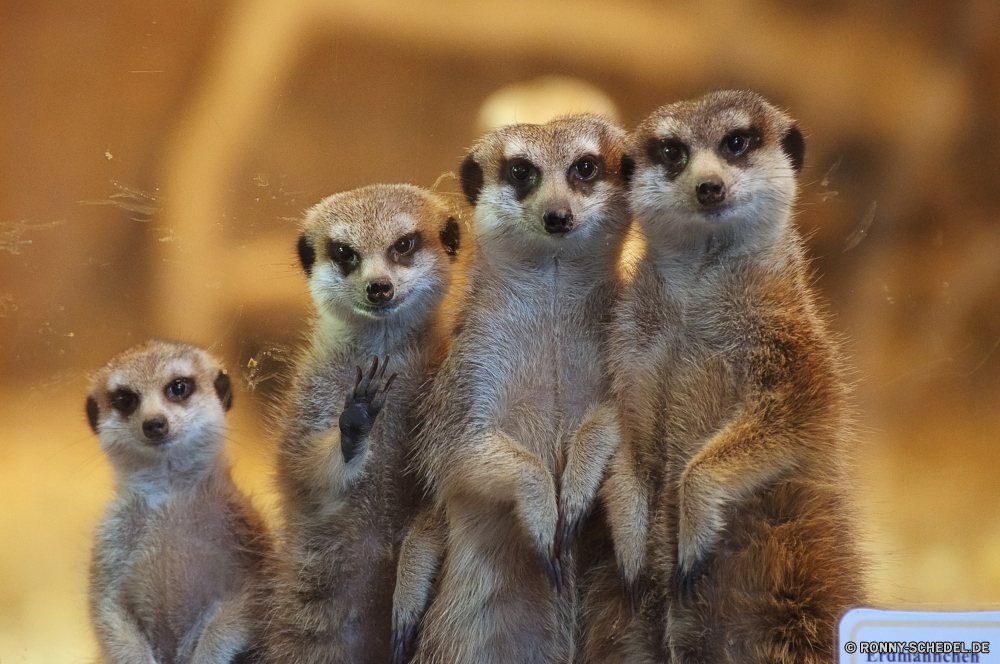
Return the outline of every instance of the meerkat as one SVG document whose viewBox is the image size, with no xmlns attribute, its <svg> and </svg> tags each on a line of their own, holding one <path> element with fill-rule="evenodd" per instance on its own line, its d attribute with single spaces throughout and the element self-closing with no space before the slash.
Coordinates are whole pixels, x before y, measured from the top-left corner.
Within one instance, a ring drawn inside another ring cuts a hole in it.
<svg viewBox="0 0 1000 664">
<path fill-rule="evenodd" d="M 229 375 L 213 357 L 196 347 L 176 342 L 152 341 L 119 354 L 95 375 L 86 403 L 87 418 L 114 470 L 118 490 L 96 534 L 91 567 L 89 601 L 91 618 L 103 662 L 110 664 L 180 662 L 224 664 L 245 657 L 254 643 L 254 595 L 267 582 L 270 539 L 261 518 L 230 478 L 229 466 L 222 455 L 227 413 L 233 399 Z"/>
<path fill-rule="evenodd" d="M 296 361 L 291 387 L 282 407 L 276 478 L 282 498 L 285 524 L 278 587 L 267 617 L 265 660 L 275 662 L 387 662 L 390 657 L 392 598 L 396 580 L 396 561 L 404 534 L 419 506 L 422 493 L 412 474 L 405 472 L 414 423 L 408 414 L 422 387 L 447 350 L 451 328 L 442 303 L 462 262 L 458 260 L 460 227 L 442 197 L 410 185 L 373 185 L 327 197 L 305 215 L 297 250 L 317 311 L 308 342 Z M 359 368 L 376 358 L 364 378 Z"/>
<path fill-rule="evenodd" d="M 853 425 L 840 351 L 810 286 L 804 245 L 791 220 L 805 145 L 801 132 L 789 117 L 754 93 L 726 91 L 663 107 L 639 125 L 629 140 L 635 166 L 630 185 L 630 206 L 647 240 L 646 254 L 625 292 L 613 322 L 611 362 L 623 439 L 603 489 L 619 567 L 605 565 L 603 582 L 594 583 L 589 630 L 582 636 L 591 661 L 670 662 L 831 662 L 834 658 L 834 628 L 840 612 L 862 600 L 862 562 L 855 543 L 847 464 Z M 626 620 L 618 570 L 629 588 L 643 588 L 633 621 Z"/>
<path fill-rule="evenodd" d="M 413 460 L 445 517 L 447 535 L 435 595 L 421 621 L 413 660 L 423 663 L 560 662 L 569 661 L 573 648 L 575 598 L 572 542 L 588 514 L 607 462 L 617 446 L 618 431 L 604 398 L 607 382 L 600 359 L 611 308 L 619 286 L 617 268 L 628 226 L 623 168 L 625 132 L 592 115 L 561 118 L 544 125 L 508 125 L 485 135 L 469 151 L 460 172 L 463 191 L 475 210 L 476 246 L 462 303 L 459 332 L 419 411 L 422 423 Z"/>
</svg>

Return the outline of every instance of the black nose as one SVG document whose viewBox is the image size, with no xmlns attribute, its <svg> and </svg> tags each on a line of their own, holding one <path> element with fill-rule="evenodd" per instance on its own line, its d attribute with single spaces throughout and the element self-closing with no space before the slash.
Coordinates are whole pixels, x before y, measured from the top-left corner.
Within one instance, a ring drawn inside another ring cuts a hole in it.
<svg viewBox="0 0 1000 664">
<path fill-rule="evenodd" d="M 366 287 L 366 291 L 369 301 L 376 304 L 380 304 L 388 301 L 392 299 L 394 292 L 393 284 L 390 282 L 369 282 Z"/>
<path fill-rule="evenodd" d="M 573 214 L 567 210 L 559 210 L 546 213 L 543 218 L 545 230 L 551 234 L 566 233 L 573 229 Z"/>
<path fill-rule="evenodd" d="M 157 417 L 144 421 L 142 427 L 145 437 L 151 441 L 158 442 L 162 440 L 167 434 L 169 430 L 169 424 L 164 418 Z"/>
<path fill-rule="evenodd" d="M 719 177 L 713 176 L 696 186 L 696 195 L 700 204 L 705 205 L 713 205 L 721 202 L 725 199 L 726 195 L 725 183 Z"/>
</svg>

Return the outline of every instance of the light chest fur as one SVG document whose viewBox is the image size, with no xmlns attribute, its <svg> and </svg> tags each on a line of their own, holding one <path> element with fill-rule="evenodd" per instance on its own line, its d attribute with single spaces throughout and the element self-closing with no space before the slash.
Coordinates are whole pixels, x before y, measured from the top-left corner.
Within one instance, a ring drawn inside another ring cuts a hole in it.
<svg viewBox="0 0 1000 664">
<path fill-rule="evenodd" d="M 419 662 L 565 662 L 572 654 L 576 595 L 574 564 L 575 537 L 587 515 L 606 462 L 617 443 L 617 430 L 609 430 L 600 410 L 606 386 L 601 359 L 607 319 L 618 288 L 616 271 L 627 227 L 623 204 L 622 137 L 620 130 L 596 118 L 576 116 L 541 125 L 514 125 L 486 135 L 472 148 L 462 170 L 463 188 L 476 209 L 477 244 L 459 333 L 421 411 L 424 421 L 416 455 L 419 468 L 447 515 L 448 535 L 436 596 L 423 619 L 415 660 Z"/>
</svg>

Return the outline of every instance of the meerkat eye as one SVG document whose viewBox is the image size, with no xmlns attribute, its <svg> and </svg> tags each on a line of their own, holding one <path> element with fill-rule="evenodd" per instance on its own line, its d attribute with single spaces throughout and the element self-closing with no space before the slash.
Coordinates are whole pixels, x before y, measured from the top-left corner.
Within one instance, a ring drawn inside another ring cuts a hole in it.
<svg viewBox="0 0 1000 664">
<path fill-rule="evenodd" d="M 396 253 L 403 255 L 411 253 L 416 247 L 416 237 L 413 235 L 409 235 L 398 239 L 395 243 L 393 247 Z"/>
<path fill-rule="evenodd" d="M 687 146 L 681 141 L 674 139 L 667 139 L 661 144 L 660 151 L 660 156 L 664 164 L 670 167 L 683 167 L 687 162 L 689 156 Z"/>
<path fill-rule="evenodd" d="M 751 132 L 741 130 L 728 134 L 722 141 L 721 148 L 733 156 L 739 156 L 755 148 L 758 142 L 757 136 Z"/>
<path fill-rule="evenodd" d="M 575 163 L 571 169 L 571 175 L 577 179 L 583 181 L 588 181 L 594 179 L 599 173 L 599 167 L 595 159 L 591 157 L 584 157 Z"/>
<path fill-rule="evenodd" d="M 120 388 L 111 394 L 109 400 L 112 407 L 123 415 L 128 416 L 137 409 L 140 399 L 139 395 L 135 392 L 126 388 Z"/>
<path fill-rule="evenodd" d="M 190 397 L 195 388 L 195 383 L 193 379 L 185 377 L 173 380 L 166 386 L 164 391 L 167 398 L 172 401 L 183 401 Z"/>
<path fill-rule="evenodd" d="M 330 259 L 336 263 L 343 265 L 352 265 L 358 261 L 358 254 L 347 245 L 339 242 L 328 240 L 327 245 L 327 252 Z"/>
<path fill-rule="evenodd" d="M 525 159 L 516 159 L 509 163 L 508 170 L 509 176 L 513 182 L 523 184 L 531 180 L 536 170 L 532 163 Z"/>
</svg>

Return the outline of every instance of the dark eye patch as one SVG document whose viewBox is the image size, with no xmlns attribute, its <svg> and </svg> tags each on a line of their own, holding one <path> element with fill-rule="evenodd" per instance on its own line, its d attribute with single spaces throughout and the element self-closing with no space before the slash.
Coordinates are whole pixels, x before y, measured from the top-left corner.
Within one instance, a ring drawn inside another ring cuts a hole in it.
<svg viewBox="0 0 1000 664">
<path fill-rule="evenodd" d="M 527 159 L 520 157 L 516 157 L 505 162 L 501 168 L 501 177 L 514 188 L 516 200 L 523 201 L 538 185 L 541 178 L 541 172 L 534 164 Z"/>
<path fill-rule="evenodd" d="M 405 265 L 411 264 L 416 253 L 421 247 L 423 243 L 422 234 L 418 231 L 399 237 L 388 250 L 387 256 L 391 261 Z"/>
<path fill-rule="evenodd" d="M 673 137 L 661 138 L 653 137 L 647 144 L 647 155 L 653 163 L 662 165 L 665 169 L 668 179 L 674 179 L 685 169 L 689 160 L 690 151 L 688 146 L 681 140 Z"/>
<path fill-rule="evenodd" d="M 360 263 L 360 255 L 348 245 L 328 238 L 326 245 L 327 254 L 331 261 L 339 267 L 345 276 L 351 273 Z"/>
<path fill-rule="evenodd" d="M 119 388 L 108 395 L 109 402 L 112 408 L 127 417 L 133 413 L 137 408 L 140 402 L 140 395 L 137 393 L 127 388 Z"/>
<path fill-rule="evenodd" d="M 761 142 L 760 134 L 752 129 L 741 129 L 729 133 L 722 140 L 720 144 L 719 149 L 724 157 L 731 160 L 736 158 L 743 157 L 758 148 Z"/>
<path fill-rule="evenodd" d="M 173 380 L 165 386 L 164 393 L 167 399 L 171 401 L 178 402 L 186 401 L 194 393 L 196 385 L 194 379 L 189 377 L 182 377 Z"/>
</svg>

